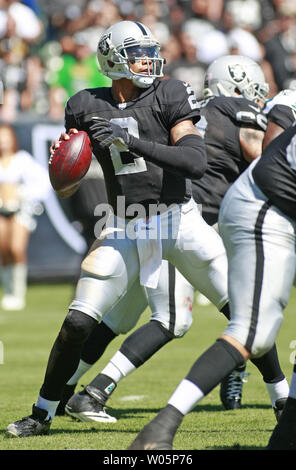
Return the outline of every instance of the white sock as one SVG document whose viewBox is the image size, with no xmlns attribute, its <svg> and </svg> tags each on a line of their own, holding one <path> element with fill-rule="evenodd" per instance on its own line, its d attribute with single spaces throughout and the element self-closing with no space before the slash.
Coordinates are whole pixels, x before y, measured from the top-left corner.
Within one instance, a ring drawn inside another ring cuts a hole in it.
<svg viewBox="0 0 296 470">
<path fill-rule="evenodd" d="M 170 398 L 168 403 L 176 408 L 184 415 L 188 414 L 194 407 L 204 396 L 204 395 L 200 388 L 187 379 L 183 379 L 178 386 L 175 391 Z"/>
<path fill-rule="evenodd" d="M 13 293 L 13 265 L 2 266 L 1 271 L 2 285 L 3 287 L 4 295 L 12 295 Z"/>
<path fill-rule="evenodd" d="M 25 300 L 27 285 L 27 265 L 23 263 L 17 263 L 12 266 L 13 286 L 13 295 L 19 299 L 21 300 Z"/>
<path fill-rule="evenodd" d="M 107 365 L 102 371 L 101 373 L 106 375 L 110 378 L 117 383 L 124 377 L 137 368 L 118 350 Z"/>
<path fill-rule="evenodd" d="M 284 398 L 288 397 L 289 393 L 289 385 L 286 378 L 285 378 L 279 382 L 275 383 L 265 383 L 271 402 L 273 408 L 275 405 L 276 400 L 281 399 L 279 398 Z"/>
<path fill-rule="evenodd" d="M 290 386 L 289 397 L 296 399 L 296 372 L 293 372 L 292 375 L 291 382 Z"/>
<path fill-rule="evenodd" d="M 94 364 L 89 364 L 85 362 L 82 360 L 80 360 L 78 367 L 76 371 L 66 384 L 69 385 L 73 385 L 77 384 L 79 380 L 93 365 Z"/>
<path fill-rule="evenodd" d="M 54 417 L 56 412 L 57 406 L 58 408 L 59 401 L 53 401 L 47 400 L 42 397 L 39 394 L 38 399 L 36 405 L 39 408 L 43 409 L 47 411 L 51 419 L 53 420 Z"/>
</svg>

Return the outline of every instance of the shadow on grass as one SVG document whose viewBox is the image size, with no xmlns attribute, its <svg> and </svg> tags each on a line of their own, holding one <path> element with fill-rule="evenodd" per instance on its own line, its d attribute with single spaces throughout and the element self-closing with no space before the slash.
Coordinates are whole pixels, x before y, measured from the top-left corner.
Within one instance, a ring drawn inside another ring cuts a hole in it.
<svg viewBox="0 0 296 470">
<path fill-rule="evenodd" d="M 149 414 L 156 415 L 163 408 L 145 408 L 119 408 L 113 409 L 111 408 L 107 410 L 110 414 L 114 416 L 119 420 L 135 419 L 139 420 L 137 431 L 134 426 L 122 429 L 116 424 L 104 423 L 82 422 L 67 415 L 56 417 L 50 431 L 50 436 L 55 436 L 65 434 L 71 435 L 76 434 L 89 434 L 105 432 L 104 433 L 134 434 L 136 435 L 143 425 L 141 422 L 142 420 L 146 421 Z M 212 405 L 208 404 L 204 405 L 199 404 L 195 407 L 192 413 L 209 412 L 232 412 L 230 411 L 225 411 L 221 405 Z M 223 451 L 232 450 L 264 450 L 264 447 L 247 447 L 237 444 L 229 446 L 210 447 L 204 450 L 225 450 Z M 270 405 L 266 404 L 243 405 L 241 410 L 253 409 L 270 409 Z M 182 429 L 178 432 L 186 434 L 192 434 L 191 430 Z M 6 431 L 4 430 L 0 430 L 0 437 L 5 437 Z M 209 432 L 207 431 L 199 429 L 199 433 Z M 68 427 L 72 422 L 74 427 L 72 429 Z M 88 425 L 88 429 L 84 426 L 81 429 L 80 425 Z M 235 410 L 236 414 L 240 410 Z M 222 432 L 220 431 L 210 431 L 213 432 Z M 268 431 L 272 432 L 272 428 Z M 56 429 L 55 425 L 59 426 Z M 34 438 L 37 436 L 31 436 Z"/>
<path fill-rule="evenodd" d="M 226 446 L 214 447 L 216 446 L 206 448 L 205 451 L 232 451 L 230 452 L 237 451 L 262 451 L 266 450 L 266 447 L 252 446 L 249 447 L 245 446 L 241 446 L 238 444 L 236 445 L 230 446 Z"/>
<path fill-rule="evenodd" d="M 107 413 L 114 416 L 118 419 L 124 419 L 137 418 L 141 415 L 144 415 L 152 413 L 158 413 L 162 408 L 117 408 L 107 407 Z M 226 410 L 220 405 L 212 405 L 208 404 L 204 405 L 200 404 L 193 409 L 191 413 L 210 412 L 230 412 L 233 410 Z M 245 410 L 249 409 L 260 410 L 258 409 L 266 410 L 270 410 L 272 405 L 266 404 L 252 404 L 250 405 L 242 405 L 241 410 Z M 240 410 L 235 410 L 235 412 L 239 412 Z"/>
</svg>

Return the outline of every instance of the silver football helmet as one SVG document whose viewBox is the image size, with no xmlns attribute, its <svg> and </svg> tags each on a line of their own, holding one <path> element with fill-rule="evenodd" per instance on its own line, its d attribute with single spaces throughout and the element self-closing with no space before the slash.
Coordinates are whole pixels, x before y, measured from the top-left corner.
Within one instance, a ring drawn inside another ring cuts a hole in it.
<svg viewBox="0 0 296 470">
<path fill-rule="evenodd" d="M 225 55 L 215 60 L 208 68 L 205 75 L 204 92 L 204 97 L 215 96 L 229 96 L 238 97 L 242 96 L 253 101 L 265 101 L 269 91 L 269 86 L 265 81 L 264 75 L 260 66 L 254 61 L 246 56 L 234 55 Z"/>
<path fill-rule="evenodd" d="M 144 24 L 134 21 L 120 21 L 107 29 L 100 38 L 97 49 L 97 57 L 102 73 L 114 80 L 125 78 L 132 80 L 135 85 L 144 88 L 148 87 L 152 84 L 156 77 L 163 77 L 163 67 L 164 61 L 159 54 L 160 48 L 160 44 L 153 36 L 150 30 Z M 131 70 L 130 65 L 138 60 L 143 60 L 143 57 L 147 62 L 147 73 L 136 73 Z"/>
</svg>

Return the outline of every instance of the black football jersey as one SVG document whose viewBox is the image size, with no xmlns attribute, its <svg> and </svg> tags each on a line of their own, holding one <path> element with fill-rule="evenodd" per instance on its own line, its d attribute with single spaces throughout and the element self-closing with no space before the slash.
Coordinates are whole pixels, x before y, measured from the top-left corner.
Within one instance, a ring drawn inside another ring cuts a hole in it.
<svg viewBox="0 0 296 470">
<path fill-rule="evenodd" d="M 114 100 L 111 93 L 111 88 L 86 89 L 79 92 L 68 100 L 65 112 L 65 126 L 67 131 L 72 127 L 86 131 L 91 139 L 94 153 L 103 170 L 108 200 L 116 214 L 116 204 L 118 196 L 125 196 L 125 207 L 132 204 L 163 203 L 167 204 L 184 202 L 192 196 L 191 181 L 164 170 L 155 164 L 144 160 L 144 158 L 131 151 L 120 151 L 115 145 L 111 145 L 109 149 L 104 149 L 99 142 L 92 140 L 89 128 L 93 123 L 92 119 L 97 116 L 110 120 L 124 128 L 131 134 L 140 139 L 151 141 L 170 146 L 170 129 L 183 120 L 191 119 L 194 124 L 200 119 L 199 107 L 192 89 L 188 84 L 175 79 L 167 79 L 165 80 L 155 80 L 152 86 L 142 92 L 139 97 L 128 103 L 119 103 Z"/>
<path fill-rule="evenodd" d="M 284 129 L 286 129 L 292 125 L 295 120 L 295 118 L 292 109 L 287 106 L 283 105 L 275 105 L 269 112 L 267 115 L 269 121 L 273 122 Z"/>
<path fill-rule="evenodd" d="M 255 183 L 259 186 L 263 193 L 269 198 L 270 202 L 281 210 L 285 214 L 296 221 L 296 129 L 296 121 L 294 124 L 287 129 L 278 137 L 271 142 L 258 161 L 252 172 Z"/>
<path fill-rule="evenodd" d="M 288 89 L 280 92 L 271 99 L 267 101 L 263 111 L 263 113 L 267 115 L 269 121 L 273 122 L 284 129 L 286 129 L 292 125 L 295 120 L 296 116 L 296 90 Z"/>
<path fill-rule="evenodd" d="M 200 105 L 201 118 L 197 125 L 197 127 L 204 136 L 207 152 L 208 166 L 206 172 L 200 180 L 193 181 L 192 189 L 194 198 L 198 204 L 202 204 L 202 212 L 205 219 L 211 225 L 217 222 L 219 209 L 222 200 L 228 188 L 247 167 L 249 164 L 244 158 L 241 150 L 239 138 L 239 131 L 242 126 L 266 130 L 266 117 L 262 114 L 260 109 L 255 103 L 244 98 L 228 97 L 212 97 L 199 103 Z"/>
</svg>

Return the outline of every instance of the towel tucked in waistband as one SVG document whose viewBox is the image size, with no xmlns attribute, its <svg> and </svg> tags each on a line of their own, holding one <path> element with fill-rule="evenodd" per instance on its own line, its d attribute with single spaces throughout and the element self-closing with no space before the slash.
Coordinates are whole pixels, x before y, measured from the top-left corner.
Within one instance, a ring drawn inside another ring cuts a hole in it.
<svg viewBox="0 0 296 470">
<path fill-rule="evenodd" d="M 153 288 L 157 287 L 159 278 L 162 260 L 161 224 L 159 216 L 154 216 L 148 219 L 139 219 L 137 222 L 135 227 L 136 233 L 137 248 L 140 262 L 140 284 L 146 287 Z"/>
</svg>

